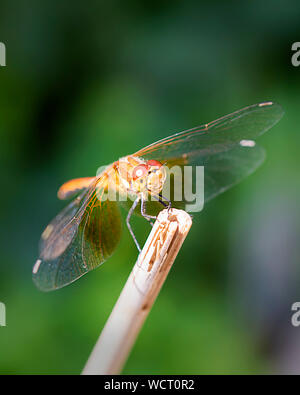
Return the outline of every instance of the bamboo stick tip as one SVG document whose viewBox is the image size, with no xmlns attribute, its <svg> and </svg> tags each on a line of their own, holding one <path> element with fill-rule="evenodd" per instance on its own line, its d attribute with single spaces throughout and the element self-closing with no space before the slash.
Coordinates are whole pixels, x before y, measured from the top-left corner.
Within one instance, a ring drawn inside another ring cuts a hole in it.
<svg viewBox="0 0 300 395">
<path fill-rule="evenodd" d="M 187 235 L 192 224 L 191 216 L 184 211 L 172 208 L 163 210 L 159 213 L 148 238 L 117 301 L 86 365 L 83 374 L 119 374 L 128 356 L 138 334 L 164 282 Z"/>
</svg>

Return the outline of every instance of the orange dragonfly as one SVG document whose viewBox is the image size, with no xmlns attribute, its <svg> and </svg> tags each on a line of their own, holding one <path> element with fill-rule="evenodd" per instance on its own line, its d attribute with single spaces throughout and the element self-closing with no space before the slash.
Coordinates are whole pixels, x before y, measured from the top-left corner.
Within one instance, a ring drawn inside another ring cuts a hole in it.
<svg viewBox="0 0 300 395">
<path fill-rule="evenodd" d="M 158 211 L 165 207 L 185 208 L 186 201 L 175 201 L 164 199 L 161 193 L 166 177 L 165 168 L 175 165 L 201 165 L 205 168 L 204 197 L 206 202 L 229 188 L 254 171 L 264 160 L 264 150 L 252 141 L 265 132 L 279 121 L 283 114 L 281 106 L 272 102 L 264 102 L 247 107 L 209 123 L 165 138 L 115 162 L 108 166 L 97 176 L 71 180 L 62 185 L 58 192 L 58 198 L 65 199 L 76 196 L 48 225 L 41 236 L 39 257 L 33 268 L 33 280 L 39 289 L 46 291 L 58 289 L 71 283 L 101 264 L 111 256 L 118 244 L 121 232 L 121 220 L 117 201 L 102 198 L 112 182 L 117 193 L 128 192 L 134 199 L 127 217 L 127 225 L 139 250 L 140 249 L 130 225 L 131 214 L 139 208 L 139 213 L 150 222 L 155 218 Z M 155 198 L 158 202 L 148 201 L 147 195 Z M 122 203 L 128 206 L 129 200 Z"/>
</svg>

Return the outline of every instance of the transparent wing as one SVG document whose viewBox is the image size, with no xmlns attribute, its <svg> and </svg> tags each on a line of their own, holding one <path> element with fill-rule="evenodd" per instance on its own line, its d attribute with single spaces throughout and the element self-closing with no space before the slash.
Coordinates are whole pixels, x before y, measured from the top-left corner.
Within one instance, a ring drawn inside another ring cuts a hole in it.
<svg viewBox="0 0 300 395">
<path fill-rule="evenodd" d="M 253 140 L 265 132 L 279 121 L 283 114 L 281 106 L 275 103 L 269 102 L 252 105 L 232 113 L 208 124 L 173 135 L 150 145 L 134 154 L 147 160 L 156 159 L 171 169 L 175 165 L 182 167 L 182 175 L 184 165 L 204 166 L 204 202 L 208 201 L 237 183 L 252 172 L 263 162 L 265 156 L 263 148 L 257 146 Z M 171 181 L 170 197 L 173 207 L 187 209 L 187 203 L 182 190 L 182 201 L 174 200 Z M 149 201 L 147 212 L 152 213 L 158 212 L 162 207 Z"/>
<path fill-rule="evenodd" d="M 121 227 L 121 222 L 119 210 L 116 203 L 108 200 L 101 200 L 101 195 L 105 192 L 106 184 L 97 179 L 89 189 L 85 191 L 65 208 L 47 227 L 43 233 L 40 243 L 40 255 L 33 269 L 33 279 L 38 288 L 44 291 L 48 291 L 60 288 L 76 280 L 89 271 L 95 268 L 105 261 L 114 251 L 120 239 Z"/>
<path fill-rule="evenodd" d="M 165 183 L 171 188 L 162 189 L 162 195 L 170 200 L 174 208 L 182 209 L 186 211 L 194 213 L 199 210 L 195 209 L 196 200 L 192 201 L 188 198 L 187 191 L 191 191 L 196 194 L 196 199 L 201 200 L 203 196 L 205 203 L 227 190 L 255 171 L 262 163 L 265 157 L 265 150 L 259 146 L 247 147 L 237 146 L 228 151 L 218 153 L 214 155 L 201 155 L 201 157 L 193 156 L 188 163 L 186 161 L 175 159 L 172 160 L 172 165 L 177 166 L 181 169 L 182 179 L 180 183 L 182 189 L 180 199 L 178 199 L 178 191 L 174 194 L 174 189 L 178 186 L 178 182 L 174 180 L 173 173 L 169 174 L 170 180 Z M 186 179 L 183 165 L 193 165 L 204 166 L 204 194 L 199 198 L 197 185 L 195 189 L 196 177 L 195 172 L 192 178 Z M 162 205 L 154 201 L 148 200 L 146 203 L 147 213 L 153 215 L 157 215 L 162 208 Z"/>
<path fill-rule="evenodd" d="M 164 164 L 169 159 L 189 156 L 197 156 L 198 158 L 202 155 L 215 154 L 219 152 L 223 152 L 232 148 L 243 140 L 251 140 L 255 139 L 268 130 L 280 120 L 283 114 L 282 106 L 272 102 L 266 102 L 252 105 L 225 116 L 219 119 L 204 125 L 172 135 L 150 145 L 134 154 L 140 156 L 146 159 L 154 159 L 161 160 Z"/>
<path fill-rule="evenodd" d="M 257 146 L 249 147 L 237 146 L 230 150 L 213 155 L 204 155 L 199 158 L 193 156 L 188 164 L 204 165 L 204 198 L 205 202 L 209 201 L 221 193 L 233 186 L 252 173 L 262 164 L 265 158 L 265 151 L 262 147 L 255 145 Z"/>
</svg>

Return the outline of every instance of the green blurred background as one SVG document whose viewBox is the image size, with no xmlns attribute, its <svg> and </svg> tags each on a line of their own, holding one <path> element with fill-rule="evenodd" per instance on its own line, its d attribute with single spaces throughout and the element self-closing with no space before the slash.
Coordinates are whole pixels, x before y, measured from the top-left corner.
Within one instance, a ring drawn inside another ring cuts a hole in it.
<svg viewBox="0 0 300 395">
<path fill-rule="evenodd" d="M 266 100 L 278 101 L 285 110 L 284 119 L 258 141 L 267 149 L 267 161 L 254 175 L 210 203 L 194 219 L 194 225 L 146 322 L 124 370 L 126 374 L 275 373 L 300 373 L 300 329 L 291 325 L 291 304 L 300 300 L 299 192 L 300 100 L 299 91 L 300 69 L 291 65 L 292 43 L 300 40 L 300 1 L 137 1 L 101 1 L 77 2 L 45 0 L 2 0 L 0 6 L 0 39 L 7 47 L 7 67 L 0 67 L 0 158 L 1 164 L 0 299 L 7 307 L 7 327 L 0 327 L 0 373 L 80 373 L 136 259 L 137 251 L 125 227 L 122 240 L 115 254 L 101 267 L 67 288 L 48 294 L 40 293 L 32 284 L 31 273 L 38 251 L 38 239 L 46 225 L 65 204 L 56 199 L 57 188 L 67 179 L 95 174 L 96 169 L 171 133 L 207 122 L 247 105 Z M 137 218 L 138 237 L 148 234 L 149 225 Z"/>
</svg>

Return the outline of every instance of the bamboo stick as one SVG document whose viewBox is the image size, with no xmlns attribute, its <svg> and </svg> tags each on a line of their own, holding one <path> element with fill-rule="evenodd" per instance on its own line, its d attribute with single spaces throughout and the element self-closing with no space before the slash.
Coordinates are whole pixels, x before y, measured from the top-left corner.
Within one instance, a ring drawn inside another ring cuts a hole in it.
<svg viewBox="0 0 300 395">
<path fill-rule="evenodd" d="M 145 320 L 171 268 L 185 238 L 192 224 L 191 218 L 185 211 L 174 209 L 161 211 L 130 275 L 109 317 L 82 373 L 84 375 L 119 374 L 123 367 Z"/>
</svg>

